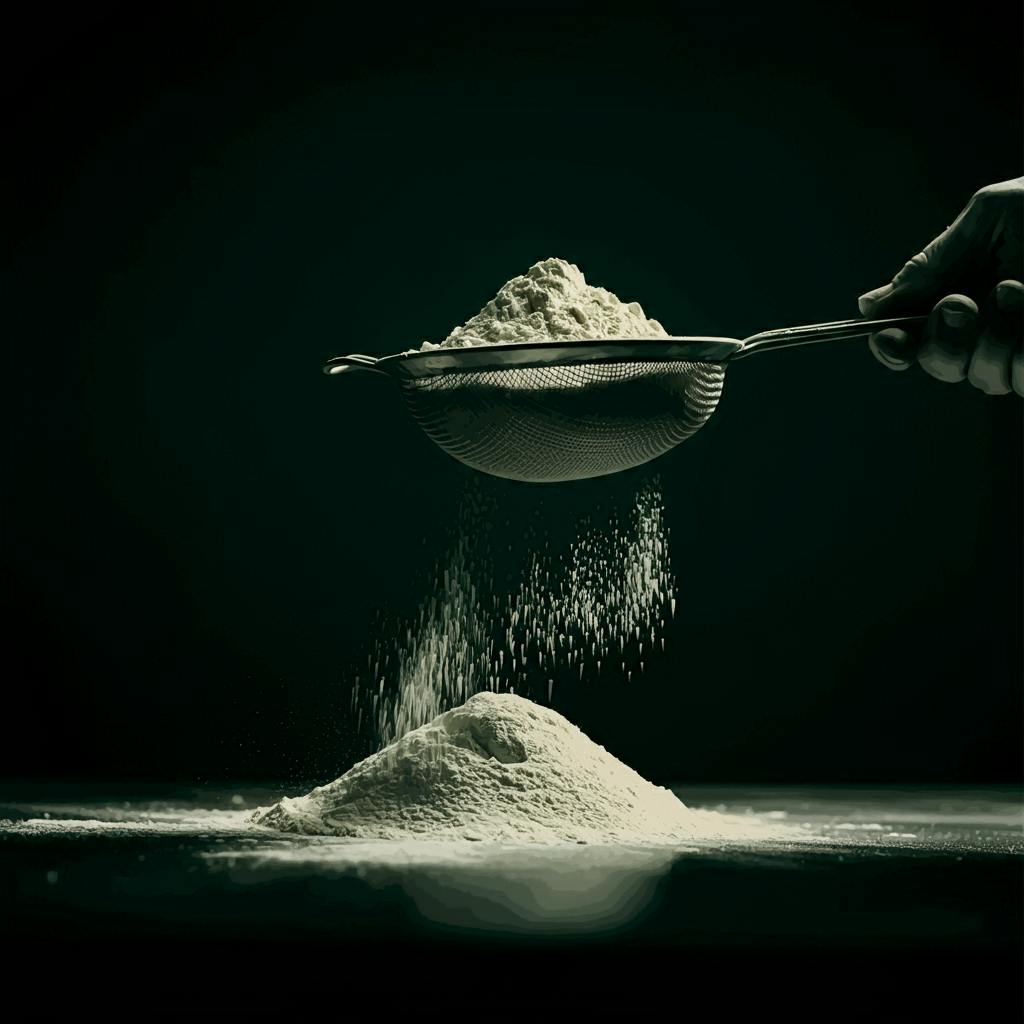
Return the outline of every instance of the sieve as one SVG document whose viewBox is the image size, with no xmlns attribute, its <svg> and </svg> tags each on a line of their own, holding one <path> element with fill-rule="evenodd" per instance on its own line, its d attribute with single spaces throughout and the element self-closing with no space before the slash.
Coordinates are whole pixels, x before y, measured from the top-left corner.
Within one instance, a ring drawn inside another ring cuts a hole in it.
<svg viewBox="0 0 1024 1024">
<path fill-rule="evenodd" d="M 334 357 L 323 366 L 326 374 L 366 372 L 387 376 L 397 384 L 415 421 L 440 448 L 468 466 L 491 475 L 524 482 L 561 482 L 612 474 L 649 462 L 695 434 L 707 421 L 720 400 L 727 364 L 748 356 L 792 347 L 860 337 L 894 326 L 922 323 L 922 316 L 876 320 L 850 320 L 765 331 L 742 340 L 717 337 L 668 337 L 501 344 L 410 351 L 379 358 L 356 354 Z"/>
</svg>

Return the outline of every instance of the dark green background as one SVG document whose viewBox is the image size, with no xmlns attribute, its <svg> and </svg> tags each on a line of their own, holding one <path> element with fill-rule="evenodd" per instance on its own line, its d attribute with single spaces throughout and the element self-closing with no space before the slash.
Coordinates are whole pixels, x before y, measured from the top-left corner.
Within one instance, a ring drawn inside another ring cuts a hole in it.
<svg viewBox="0 0 1024 1024">
<path fill-rule="evenodd" d="M 743 335 L 769 327 L 855 315 L 857 294 L 882 282 L 950 221 L 977 187 L 1021 173 L 1020 13 L 1010 5 L 974 4 L 949 17 L 933 4 L 683 4 L 661 7 L 564 4 L 491 4 L 462 10 L 254 5 L 200 9 L 100 4 L 72 17 L 40 12 L 8 34 L 5 194 L 11 251 L 6 380 L 15 421 L 2 505 L 7 672 L 0 771 L 8 776 L 325 777 L 347 767 L 357 750 L 345 718 L 345 667 L 362 654 L 376 609 L 411 610 L 470 474 L 421 437 L 383 381 L 321 377 L 322 358 L 350 350 L 382 355 L 444 334 L 535 260 L 554 255 L 578 262 L 591 280 L 642 304 L 674 333 Z M 564 708 L 588 733 L 658 780 L 987 780 L 1020 778 L 1021 752 L 1021 402 L 885 370 L 859 342 L 750 360 L 731 370 L 719 413 L 698 437 L 660 462 L 682 594 L 667 653 L 631 688 L 607 679 Z M 609 497 L 624 501 L 638 475 L 548 489 L 491 483 L 508 519 L 540 513 L 560 522 Z"/>
</svg>

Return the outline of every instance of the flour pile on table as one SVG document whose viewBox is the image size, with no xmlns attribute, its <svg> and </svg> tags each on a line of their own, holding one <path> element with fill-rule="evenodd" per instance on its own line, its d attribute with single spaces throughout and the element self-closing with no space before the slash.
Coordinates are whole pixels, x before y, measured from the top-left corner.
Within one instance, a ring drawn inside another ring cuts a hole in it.
<svg viewBox="0 0 1024 1024">
<path fill-rule="evenodd" d="M 253 822 L 287 832 L 371 839 L 434 839 L 545 842 L 678 842 L 703 832 L 701 819 L 668 790 L 653 785 L 594 742 L 562 716 L 514 694 L 482 692 L 359 763 L 339 779 L 300 798 L 287 798 L 254 814 Z"/>
<path fill-rule="evenodd" d="M 555 257 L 534 264 L 526 273 L 507 282 L 479 313 L 462 326 L 454 329 L 440 345 L 424 341 L 423 350 L 501 343 L 545 342 L 607 338 L 637 338 L 666 337 L 667 333 L 658 321 L 647 318 L 638 302 L 625 303 L 606 289 L 589 285 L 577 266 Z"/>
</svg>

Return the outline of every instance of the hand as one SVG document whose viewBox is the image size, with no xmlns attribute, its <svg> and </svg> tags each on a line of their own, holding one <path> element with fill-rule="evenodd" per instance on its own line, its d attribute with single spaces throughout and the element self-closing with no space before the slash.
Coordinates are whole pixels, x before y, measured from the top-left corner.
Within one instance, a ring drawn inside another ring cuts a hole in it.
<svg viewBox="0 0 1024 1024">
<path fill-rule="evenodd" d="M 918 314 L 932 307 L 926 324 L 913 333 L 892 327 L 870 337 L 869 345 L 880 362 L 894 370 L 905 370 L 916 360 L 929 375 L 946 382 L 968 381 L 987 394 L 1024 394 L 1024 354 L 1021 347 L 1024 330 L 1024 289 L 1022 267 L 1022 231 L 1024 219 L 1024 177 L 984 187 L 977 192 L 955 222 L 903 267 L 891 283 L 864 294 L 858 300 L 861 315 L 871 318 Z"/>
</svg>

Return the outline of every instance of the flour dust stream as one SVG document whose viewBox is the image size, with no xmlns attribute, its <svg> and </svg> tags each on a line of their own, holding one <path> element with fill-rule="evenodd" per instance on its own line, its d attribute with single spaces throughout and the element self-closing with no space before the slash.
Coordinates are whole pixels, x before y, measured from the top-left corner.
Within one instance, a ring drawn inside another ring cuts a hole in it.
<svg viewBox="0 0 1024 1024">
<path fill-rule="evenodd" d="M 502 521 L 493 491 L 474 481 L 465 492 L 444 553 L 436 562 L 425 596 L 412 616 L 382 620 L 368 653 L 352 675 L 351 708 L 358 733 L 376 750 L 481 691 L 518 693 L 538 703 L 557 707 L 559 686 L 585 684 L 587 677 L 615 673 L 631 684 L 664 649 L 666 620 L 674 614 L 676 583 L 672 570 L 659 479 L 650 476 L 624 498 L 612 499 L 604 509 L 580 515 L 567 533 L 551 530 L 541 515 L 522 526 Z M 517 561 L 510 574 L 495 571 L 498 559 Z"/>
</svg>

